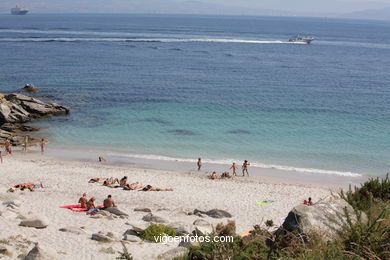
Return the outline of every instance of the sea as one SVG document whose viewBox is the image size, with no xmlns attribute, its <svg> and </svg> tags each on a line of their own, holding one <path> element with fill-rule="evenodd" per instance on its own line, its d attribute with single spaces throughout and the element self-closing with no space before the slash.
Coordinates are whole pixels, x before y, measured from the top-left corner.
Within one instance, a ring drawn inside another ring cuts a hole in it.
<svg viewBox="0 0 390 260">
<path fill-rule="evenodd" d="M 390 169 L 390 21 L 287 17 L 209 16 L 195 15 L 87 14 L 30 14 L 23 16 L 4 15 L 0 15 L 0 92 L 15 92 L 29 82 L 43 91 L 35 96 L 70 106 L 72 110 L 70 115 L 43 120 L 35 123 L 43 128 L 41 133 L 50 140 L 48 147 L 101 151 L 102 155 L 157 160 L 168 162 L 195 162 L 199 156 L 205 163 L 227 165 L 249 160 L 252 167 L 310 174 L 354 177 L 385 175 Z M 311 45 L 287 42 L 289 38 L 296 35 L 316 37 Z"/>
</svg>

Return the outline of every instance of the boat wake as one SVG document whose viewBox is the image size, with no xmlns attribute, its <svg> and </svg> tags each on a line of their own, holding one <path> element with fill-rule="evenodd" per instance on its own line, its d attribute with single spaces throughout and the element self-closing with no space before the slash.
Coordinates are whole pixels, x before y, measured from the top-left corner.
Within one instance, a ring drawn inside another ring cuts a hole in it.
<svg viewBox="0 0 390 260">
<path fill-rule="evenodd" d="M 98 38 L 89 38 L 79 37 L 71 38 L 67 37 L 47 38 L 41 38 L 31 37 L 21 38 L 0 38 L 0 42 L 160 42 L 164 43 L 175 42 L 195 42 L 218 43 L 237 43 L 260 44 L 306 44 L 301 42 L 293 42 L 274 40 L 254 40 L 236 39 L 214 38 L 104 38 L 106 37 Z"/>
</svg>

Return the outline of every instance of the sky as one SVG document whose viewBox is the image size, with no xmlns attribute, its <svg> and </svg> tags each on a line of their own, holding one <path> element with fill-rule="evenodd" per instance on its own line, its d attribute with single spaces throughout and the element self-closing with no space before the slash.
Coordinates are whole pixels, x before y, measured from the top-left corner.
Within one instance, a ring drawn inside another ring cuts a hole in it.
<svg viewBox="0 0 390 260">
<path fill-rule="evenodd" d="M 0 13 L 9 13 L 10 8 L 18 4 L 28 7 L 33 13 L 187 13 L 210 14 L 230 14 L 253 15 L 293 15 L 316 16 L 329 16 L 366 10 L 375 9 L 383 9 L 390 8 L 390 0 L 237 0 L 134 0 L 0 0 Z"/>
</svg>

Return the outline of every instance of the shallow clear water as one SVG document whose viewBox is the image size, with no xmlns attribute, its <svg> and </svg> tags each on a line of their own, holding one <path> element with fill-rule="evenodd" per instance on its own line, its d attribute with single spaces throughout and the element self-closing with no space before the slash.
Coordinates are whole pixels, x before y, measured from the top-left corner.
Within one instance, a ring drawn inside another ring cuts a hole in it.
<svg viewBox="0 0 390 260">
<path fill-rule="evenodd" d="M 44 131 L 52 136 L 55 144 L 64 145 L 98 147 L 162 159 L 166 156 L 181 159 L 202 157 L 215 162 L 227 163 L 247 159 L 257 166 L 285 169 L 304 168 L 313 173 L 347 173 L 385 174 L 390 168 L 390 22 L 300 18 L 260 17 L 232 17 L 145 15 L 30 15 L 21 17 L 0 15 L 0 91 L 13 91 L 27 83 L 34 84 L 43 90 L 43 94 L 53 95 L 57 101 L 72 106 L 71 116 L 39 123 L 48 127 Z M 288 38 L 298 33 L 317 37 L 312 45 L 286 43 Z"/>
</svg>

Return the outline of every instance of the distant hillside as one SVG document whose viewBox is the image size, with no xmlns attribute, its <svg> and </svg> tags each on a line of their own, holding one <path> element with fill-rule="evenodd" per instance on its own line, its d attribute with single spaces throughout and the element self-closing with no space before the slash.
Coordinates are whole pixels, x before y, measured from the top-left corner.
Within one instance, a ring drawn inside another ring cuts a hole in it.
<svg viewBox="0 0 390 260">
<path fill-rule="evenodd" d="M 365 19 L 369 19 L 386 20 L 390 20 L 390 6 L 389 8 L 379 9 L 374 9 L 366 10 L 355 12 L 347 13 L 342 15 L 342 17 L 346 18 Z"/>
</svg>

